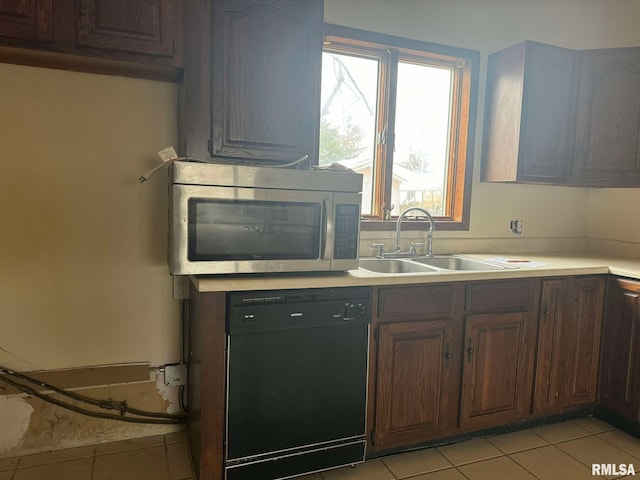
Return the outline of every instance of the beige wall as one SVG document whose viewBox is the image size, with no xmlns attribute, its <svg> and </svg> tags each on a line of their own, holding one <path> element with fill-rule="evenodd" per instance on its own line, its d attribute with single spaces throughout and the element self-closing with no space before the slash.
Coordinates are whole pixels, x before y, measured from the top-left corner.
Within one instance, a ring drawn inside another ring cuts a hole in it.
<svg viewBox="0 0 640 480">
<path fill-rule="evenodd" d="M 591 249 L 605 251 L 626 256 L 640 257 L 640 217 L 638 213 L 638 206 L 640 206 L 640 188 L 632 189 L 591 189 L 589 192 L 587 208 L 588 222 L 588 236 Z"/>
<path fill-rule="evenodd" d="M 163 170 L 142 186 L 136 181 L 140 174 L 158 162 L 156 152 L 177 141 L 176 86 L 169 83 L 0 64 L 0 228 L 0 364 L 17 369 L 53 369 L 125 362 L 148 362 L 162 364 L 179 360 L 179 307 L 171 293 L 171 282 L 166 262 L 167 236 L 167 174 Z"/>
<path fill-rule="evenodd" d="M 576 49 L 640 45 L 640 3 L 636 0 L 405 0 L 399 1 L 377 0 L 325 0 L 325 22 L 478 50 L 482 53 L 472 198 L 471 228 L 469 232 L 436 232 L 436 239 L 453 239 L 449 242 L 441 240 L 440 245 L 449 245 L 447 249 L 499 249 L 518 250 L 522 248 L 542 249 L 549 247 L 568 248 L 586 245 L 586 235 L 601 235 L 601 228 L 586 208 L 598 202 L 602 214 L 620 203 L 622 198 L 631 197 L 638 203 L 638 189 L 622 194 L 617 190 L 605 193 L 579 188 L 479 183 L 479 175 L 486 64 L 488 54 L 524 40 L 533 40 Z M 635 235 L 621 228 L 621 223 L 611 220 L 608 224 L 618 238 L 640 241 L 636 226 Z M 524 220 L 524 234 L 516 237 L 508 230 L 509 220 L 518 218 Z M 484 239 L 484 245 L 459 242 L 462 238 Z M 565 239 L 564 243 L 553 242 L 553 238 Z M 629 207 L 621 217 L 630 217 Z"/>
<path fill-rule="evenodd" d="M 0 64 L 0 130 L 2 134 L 2 172 L 0 176 L 0 306 L 0 363 L 17 368 L 56 368 L 142 361 L 160 364 L 177 360 L 179 349 L 179 319 L 177 302 L 171 299 L 171 284 L 166 265 L 166 175 L 163 171 L 143 186 L 135 182 L 139 174 L 156 163 L 155 152 L 176 141 L 176 85 L 166 83 Z M 326 0 L 325 19 L 329 22 L 481 50 L 482 62 L 471 223 L 471 232 L 437 232 L 439 238 L 514 239 L 507 226 L 512 217 L 524 220 L 524 238 L 547 240 L 557 237 L 573 240 L 588 236 L 638 242 L 640 231 L 631 211 L 638 203 L 638 190 L 595 190 L 541 186 L 495 185 L 478 182 L 486 54 L 528 38 L 573 48 L 640 45 L 640 3 L 635 0 L 420 0 Z M 621 205 L 627 206 L 614 215 L 608 213 Z"/>
</svg>

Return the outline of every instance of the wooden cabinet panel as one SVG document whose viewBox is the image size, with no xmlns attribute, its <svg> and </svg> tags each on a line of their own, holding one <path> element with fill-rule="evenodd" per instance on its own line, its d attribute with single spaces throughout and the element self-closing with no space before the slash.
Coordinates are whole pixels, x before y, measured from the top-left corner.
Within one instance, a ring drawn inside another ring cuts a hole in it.
<svg viewBox="0 0 640 480">
<path fill-rule="evenodd" d="M 527 41 L 491 55 L 488 61 L 486 109 L 485 113 L 482 170 L 481 176 L 483 181 L 504 182 L 524 182 L 563 183 L 566 177 L 571 145 L 570 131 L 574 84 L 575 51 L 534 42 Z"/>
<path fill-rule="evenodd" d="M 469 285 L 466 291 L 466 306 L 465 310 L 468 312 L 478 312 L 508 310 L 519 310 L 524 311 L 528 310 L 531 300 L 531 282 L 528 280 L 509 280 L 511 281 L 489 282 L 480 282 Z"/>
<path fill-rule="evenodd" d="M 640 282 L 622 279 L 611 278 L 608 287 L 606 313 L 603 330 L 603 343 L 601 365 L 600 392 L 600 402 L 609 410 L 631 421 L 640 422 Z"/>
<path fill-rule="evenodd" d="M 566 362 L 567 352 L 563 330 L 570 314 L 570 283 L 568 279 L 559 279 L 557 280 L 544 280 L 542 286 L 541 305 L 539 317 L 536 371 L 534 382 L 533 413 L 538 415 L 548 413 L 556 413 L 563 407 L 564 397 L 565 374 L 564 369 Z"/>
<path fill-rule="evenodd" d="M 478 428 L 517 420 L 522 412 L 522 389 L 527 387 L 528 368 L 524 341 L 528 314 L 520 312 L 514 313 L 470 315 L 465 318 L 465 354 L 462 387 L 462 400 L 460 416 L 460 426 Z"/>
<path fill-rule="evenodd" d="M 55 0 L 0 0 L 0 62 L 77 71 L 145 78 L 167 81 L 179 81 L 182 77 L 182 40 L 183 0 Z M 191 0 L 198 3 L 206 0 Z"/>
<path fill-rule="evenodd" d="M 415 444 L 435 437 L 443 432 L 447 416 L 448 400 L 448 387 L 451 375 L 452 337 L 451 320 L 438 320 L 436 321 L 406 322 L 380 325 L 379 330 L 376 405 L 374 442 L 376 449 L 386 449 L 404 445 Z"/>
<path fill-rule="evenodd" d="M 387 321 L 397 318 L 404 320 L 414 318 L 424 319 L 429 318 L 448 317 L 452 311 L 454 294 L 452 285 L 425 285 L 421 286 L 383 288 L 379 289 L 378 304 L 378 317 Z"/>
<path fill-rule="evenodd" d="M 319 128 L 319 103 L 323 13 L 323 0 L 215 0 L 213 4 L 213 54 L 212 77 L 213 110 L 211 155 L 226 157 L 279 162 L 289 162 L 307 155 L 314 161 L 317 156 Z"/>
<path fill-rule="evenodd" d="M 78 42 L 81 46 L 137 53 L 170 56 L 174 55 L 174 42 L 175 30 L 181 27 L 174 25 L 174 0 L 79 0 L 78 23 Z"/>
<path fill-rule="evenodd" d="M 2 36 L 28 40 L 53 41 L 52 4 L 52 0 L 19 0 L 21 1 L 0 0 L 0 37 Z"/>
<path fill-rule="evenodd" d="M 594 403 L 596 398 L 601 326 L 604 300 L 604 279 L 600 277 L 576 277 L 543 281 L 540 311 L 538 325 L 538 340 L 532 411 L 536 415 L 560 413 L 568 409 L 587 406 Z"/>
<path fill-rule="evenodd" d="M 599 358 L 600 338 L 604 300 L 604 289 L 605 283 L 603 278 L 576 278 L 573 283 L 572 302 L 572 313 L 567 324 L 567 347 L 568 351 L 565 408 L 586 403 L 594 403 L 596 399 Z"/>
<path fill-rule="evenodd" d="M 640 186 L 640 92 L 640 48 L 622 48 L 580 52 L 579 63 L 579 79 L 576 120 L 576 133 L 571 181 L 576 184 L 594 186 Z"/>
</svg>

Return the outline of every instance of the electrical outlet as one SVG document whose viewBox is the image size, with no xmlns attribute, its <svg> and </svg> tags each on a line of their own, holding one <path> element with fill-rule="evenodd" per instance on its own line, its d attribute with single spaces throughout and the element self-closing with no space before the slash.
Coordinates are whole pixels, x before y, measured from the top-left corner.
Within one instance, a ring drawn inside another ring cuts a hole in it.
<svg viewBox="0 0 640 480">
<path fill-rule="evenodd" d="M 173 365 L 166 365 L 164 369 L 164 382 L 166 386 L 181 386 L 186 385 L 188 376 L 187 365 L 183 364 L 177 364 Z"/>
<path fill-rule="evenodd" d="M 510 223 L 510 227 L 511 231 L 515 234 L 522 234 L 523 230 L 523 221 L 521 220 L 511 220 Z"/>
<path fill-rule="evenodd" d="M 187 299 L 190 298 L 190 280 L 189 276 L 172 276 L 173 282 L 172 293 L 174 301 L 175 300 Z"/>
<path fill-rule="evenodd" d="M 167 162 L 173 160 L 173 159 L 178 157 L 178 156 L 173 146 L 169 146 L 159 152 L 158 153 L 159 157 L 161 158 L 163 162 Z"/>
</svg>

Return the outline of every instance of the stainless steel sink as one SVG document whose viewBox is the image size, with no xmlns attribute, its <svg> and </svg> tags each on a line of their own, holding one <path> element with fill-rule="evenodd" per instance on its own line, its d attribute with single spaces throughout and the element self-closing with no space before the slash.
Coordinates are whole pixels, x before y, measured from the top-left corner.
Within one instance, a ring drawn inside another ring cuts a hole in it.
<svg viewBox="0 0 640 480">
<path fill-rule="evenodd" d="M 361 258 L 359 261 L 360 268 L 373 272 L 391 274 L 428 273 L 447 271 L 483 271 L 517 269 L 517 267 L 500 264 L 484 260 L 470 258 L 452 255 L 440 255 L 431 257 L 399 258 Z"/>
<path fill-rule="evenodd" d="M 488 261 L 451 255 L 442 255 L 440 256 L 417 258 L 412 259 L 413 262 L 438 268 L 448 270 L 476 271 L 481 270 L 504 270 L 518 268 L 513 266 L 504 265 Z"/>
<path fill-rule="evenodd" d="M 359 267 L 366 270 L 379 273 L 397 274 L 408 273 L 420 273 L 435 272 L 439 269 L 430 266 L 414 262 L 408 259 L 395 259 L 361 258 L 359 261 Z"/>
</svg>

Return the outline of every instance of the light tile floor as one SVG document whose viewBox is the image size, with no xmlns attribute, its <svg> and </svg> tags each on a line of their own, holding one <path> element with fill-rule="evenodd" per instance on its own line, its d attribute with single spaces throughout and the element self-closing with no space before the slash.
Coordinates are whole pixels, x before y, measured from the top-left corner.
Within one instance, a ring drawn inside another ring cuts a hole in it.
<svg viewBox="0 0 640 480">
<path fill-rule="evenodd" d="M 191 480 L 195 478 L 192 471 L 190 457 L 185 435 L 181 432 L 137 439 L 55 451 L 19 457 L 0 459 L 0 480 Z"/>
<path fill-rule="evenodd" d="M 297 480 L 521 480 L 577 480 L 599 478 L 616 478 L 616 476 L 596 477 L 591 474 L 591 463 L 620 464 L 632 464 L 640 476 L 640 440 L 596 419 L 586 418 L 492 437 L 480 438 L 441 447 L 424 449 L 368 461 L 353 468 L 347 467 L 301 477 Z M 173 434 L 44 453 L 20 457 L 0 459 L 0 480 L 194 480 L 184 433 Z"/>
<path fill-rule="evenodd" d="M 620 478 L 615 476 L 600 477 L 592 475 L 591 467 L 592 463 L 619 464 L 633 464 L 637 476 L 640 476 L 640 440 L 625 433 L 597 419 L 585 418 L 491 437 L 481 438 L 435 448 L 424 449 L 369 461 L 354 468 L 348 467 L 302 477 L 298 480 L 394 480 L 398 479 L 417 480 L 578 480 L 598 478 Z"/>
</svg>

